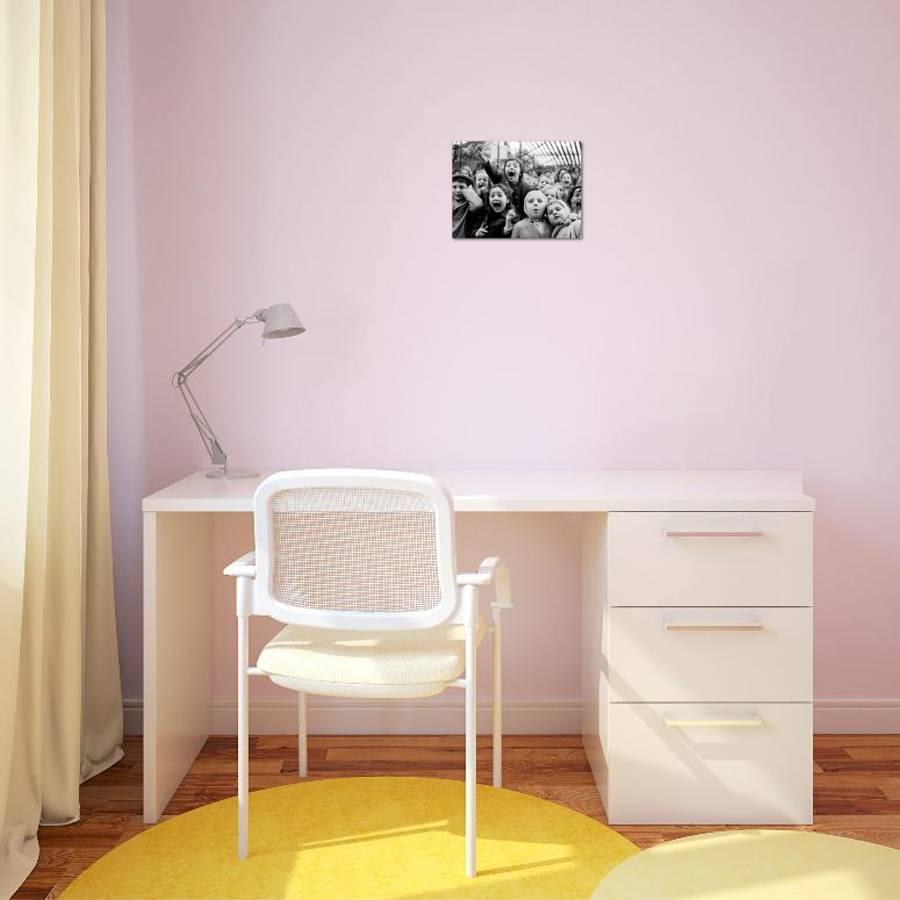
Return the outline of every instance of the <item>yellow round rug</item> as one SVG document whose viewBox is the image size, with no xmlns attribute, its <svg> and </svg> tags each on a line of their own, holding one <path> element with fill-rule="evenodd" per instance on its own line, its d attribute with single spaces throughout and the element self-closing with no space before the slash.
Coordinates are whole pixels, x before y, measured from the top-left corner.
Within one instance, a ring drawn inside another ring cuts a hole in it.
<svg viewBox="0 0 900 900">
<path fill-rule="evenodd" d="M 605 877 L 594 893 L 593 900 L 773 900 L 898 900 L 900 896 L 900 851 L 867 842 L 811 832 L 771 830 L 734 830 L 697 835 L 657 845 L 632 857 Z"/>
<path fill-rule="evenodd" d="M 432 898 L 467 895 L 497 898 L 589 898 L 598 880 L 617 863 L 638 851 L 630 841 L 593 819 L 559 805 L 510 790 L 478 785 L 478 877 L 468 880 L 464 873 L 464 784 L 458 781 L 407 777 L 358 777 L 305 782 L 250 793 L 250 857 L 240 862 L 236 855 L 236 801 L 232 799 L 210 804 L 161 823 L 118 846 L 87 869 L 64 893 L 66 900 L 106 898 L 345 898 L 363 897 Z"/>
</svg>

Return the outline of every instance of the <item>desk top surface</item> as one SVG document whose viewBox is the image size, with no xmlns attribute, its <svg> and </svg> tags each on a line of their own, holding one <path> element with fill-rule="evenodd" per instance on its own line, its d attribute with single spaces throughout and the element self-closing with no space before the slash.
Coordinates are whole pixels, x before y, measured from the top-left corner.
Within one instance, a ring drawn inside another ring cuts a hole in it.
<svg viewBox="0 0 900 900">
<path fill-rule="evenodd" d="M 453 497 L 455 511 L 462 512 L 767 511 L 805 512 L 815 510 L 814 500 L 803 493 L 802 474 L 795 471 L 620 471 L 609 470 L 575 471 L 453 471 L 429 473 L 441 481 Z M 253 492 L 267 473 L 256 477 L 230 480 L 207 478 L 204 472 L 196 472 L 144 498 L 143 512 L 251 512 Z"/>
</svg>

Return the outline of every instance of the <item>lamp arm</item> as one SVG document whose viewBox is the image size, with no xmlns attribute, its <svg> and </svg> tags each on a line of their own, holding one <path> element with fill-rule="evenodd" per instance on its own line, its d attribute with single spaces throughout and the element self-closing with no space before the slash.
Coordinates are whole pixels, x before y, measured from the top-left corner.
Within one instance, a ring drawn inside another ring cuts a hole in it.
<svg viewBox="0 0 900 900">
<path fill-rule="evenodd" d="M 188 379 L 192 373 L 242 327 L 253 322 L 263 321 L 260 310 L 248 317 L 239 317 L 232 322 L 191 360 L 183 367 L 174 373 L 171 380 L 173 386 L 179 390 L 193 422 L 199 433 L 205 448 L 213 464 L 227 467 L 227 456 L 188 384 Z"/>
<path fill-rule="evenodd" d="M 235 333 L 244 326 L 260 320 L 257 313 L 249 317 L 239 317 L 234 320 L 218 335 L 184 366 L 173 375 L 172 380 L 173 386 L 177 387 L 180 382 L 187 379 L 194 371 Z"/>
<path fill-rule="evenodd" d="M 185 379 L 177 385 L 192 420 L 197 429 L 206 450 L 213 465 L 227 466 L 227 456 L 205 415 Z"/>
</svg>

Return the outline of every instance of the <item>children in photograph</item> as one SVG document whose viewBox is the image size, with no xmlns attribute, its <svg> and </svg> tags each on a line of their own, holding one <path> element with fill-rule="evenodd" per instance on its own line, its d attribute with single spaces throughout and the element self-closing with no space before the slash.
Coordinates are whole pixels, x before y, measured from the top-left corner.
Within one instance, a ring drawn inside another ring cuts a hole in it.
<svg viewBox="0 0 900 900">
<path fill-rule="evenodd" d="M 481 151 L 484 168 L 490 179 L 494 183 L 504 183 L 509 190 L 509 203 L 519 216 L 523 215 L 523 204 L 525 195 L 529 189 L 522 177 L 523 173 L 521 162 L 513 157 L 507 158 L 502 165 L 499 172 L 490 161 L 490 149 L 486 144 Z"/>
<path fill-rule="evenodd" d="M 526 218 L 519 221 L 512 228 L 511 239 L 545 239 L 551 237 L 551 229 L 549 223 L 543 219 L 547 204 L 547 198 L 541 190 L 532 190 L 525 196 L 524 207 Z"/>
<path fill-rule="evenodd" d="M 509 191 L 505 184 L 499 183 L 492 186 L 489 192 L 484 220 L 474 236 L 478 238 L 509 238 L 513 229 L 517 216 L 514 210 L 509 207 Z"/>
<path fill-rule="evenodd" d="M 555 199 L 564 199 L 562 186 L 556 183 L 552 183 L 541 189 L 549 201 Z"/>
<path fill-rule="evenodd" d="M 456 172 L 452 174 L 451 186 L 452 208 L 452 235 L 454 239 L 468 237 L 467 227 L 469 215 L 482 207 L 483 203 L 474 189 L 473 180 L 467 175 L 461 172 Z"/>
<path fill-rule="evenodd" d="M 582 208 L 582 188 L 580 184 L 573 186 L 570 201 L 571 209 L 576 215 L 581 216 Z"/>
<path fill-rule="evenodd" d="M 582 237 L 582 189 L 581 172 L 582 146 L 580 141 L 495 141 L 474 140 L 452 142 L 452 234 L 454 238 L 578 239 Z"/>
<path fill-rule="evenodd" d="M 483 168 L 478 168 L 474 173 L 473 179 L 475 192 L 482 205 L 470 209 L 466 218 L 465 237 L 469 238 L 474 237 L 484 222 L 488 207 L 488 194 L 491 183 L 488 174 Z"/>
<path fill-rule="evenodd" d="M 568 168 L 562 167 L 557 174 L 557 182 L 561 187 L 564 199 L 568 200 L 570 197 L 575 184 L 573 175 Z"/>
<path fill-rule="evenodd" d="M 572 211 L 566 202 L 560 199 L 553 199 L 546 206 L 546 217 L 552 229 L 551 236 L 557 239 L 581 239 L 581 219 L 573 215 Z"/>
<path fill-rule="evenodd" d="M 485 168 L 480 168 L 475 171 L 474 178 L 474 186 L 478 195 L 485 199 L 491 185 L 491 179 Z"/>
</svg>

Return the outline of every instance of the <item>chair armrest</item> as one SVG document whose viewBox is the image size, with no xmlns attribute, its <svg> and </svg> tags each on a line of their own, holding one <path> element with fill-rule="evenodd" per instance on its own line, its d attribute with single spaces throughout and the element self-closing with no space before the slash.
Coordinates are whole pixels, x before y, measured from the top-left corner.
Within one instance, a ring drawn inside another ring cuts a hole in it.
<svg viewBox="0 0 900 900">
<path fill-rule="evenodd" d="M 237 577 L 241 576 L 255 578 L 257 571 L 255 561 L 255 551 L 250 551 L 239 558 L 227 566 L 223 572 L 226 576 Z"/>
<path fill-rule="evenodd" d="M 489 585 L 494 585 L 495 600 L 491 603 L 491 608 L 500 609 L 512 608 L 510 579 L 507 567 L 499 557 L 491 557 L 483 560 L 478 569 L 477 573 L 462 573 L 457 575 L 457 582 L 459 586 L 469 585 L 479 587 Z"/>
</svg>

